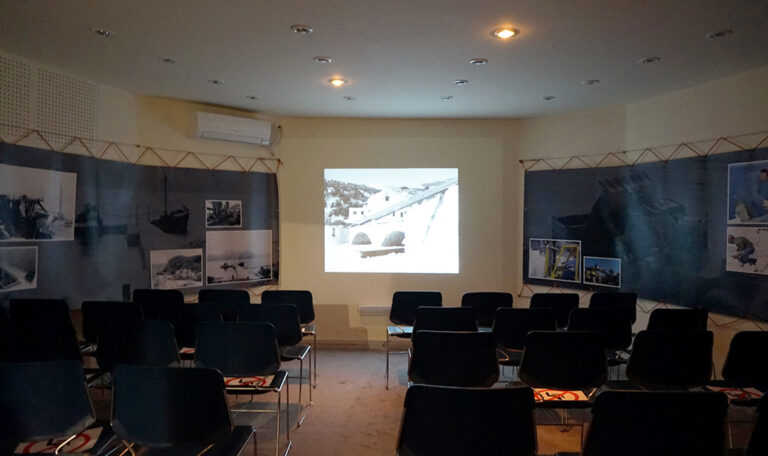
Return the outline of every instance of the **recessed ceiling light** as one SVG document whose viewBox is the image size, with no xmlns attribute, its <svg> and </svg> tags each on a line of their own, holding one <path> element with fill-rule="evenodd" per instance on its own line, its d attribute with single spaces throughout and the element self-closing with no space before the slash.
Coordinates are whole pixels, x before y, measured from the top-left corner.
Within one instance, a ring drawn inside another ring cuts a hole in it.
<svg viewBox="0 0 768 456">
<path fill-rule="evenodd" d="M 170 64 L 174 64 L 178 61 L 174 58 L 170 57 L 161 57 L 160 60 L 165 63 Z"/>
<path fill-rule="evenodd" d="M 295 33 L 303 35 L 307 35 L 313 32 L 313 28 L 311 26 L 299 24 L 295 24 L 290 27 L 291 30 Z"/>
<path fill-rule="evenodd" d="M 582 82 L 582 84 L 586 86 L 595 85 L 600 83 L 600 80 L 596 79 L 587 79 Z"/>
<path fill-rule="evenodd" d="M 449 95 L 445 96 L 443 96 L 442 95 L 441 100 L 445 101 L 449 101 L 454 99 L 454 97 Z"/>
<path fill-rule="evenodd" d="M 469 62 L 473 65 L 477 66 L 481 66 L 486 64 L 488 63 L 488 59 L 484 58 L 471 58 Z"/>
<path fill-rule="evenodd" d="M 246 98 L 253 101 L 258 100 L 258 97 L 253 95 L 247 95 Z"/>
<path fill-rule="evenodd" d="M 215 85 L 222 85 L 223 83 L 223 81 L 216 79 L 209 79 L 208 82 Z"/>
<path fill-rule="evenodd" d="M 548 95 L 550 96 L 545 96 L 541 99 L 544 101 L 551 101 L 557 98 L 554 96 Z"/>
<path fill-rule="evenodd" d="M 656 56 L 652 56 L 654 57 L 649 57 L 641 59 L 638 62 L 642 64 L 649 64 L 657 62 L 661 60 L 661 58 Z"/>
<path fill-rule="evenodd" d="M 313 61 L 317 63 L 330 63 L 332 62 L 332 58 L 328 56 L 315 56 L 314 58 L 313 56 Z"/>
<path fill-rule="evenodd" d="M 503 27 L 494 30 L 491 32 L 492 36 L 504 40 L 511 38 L 519 34 L 519 30 L 512 28 L 507 27 Z"/>
<path fill-rule="evenodd" d="M 729 35 L 733 33 L 733 31 L 729 29 L 725 29 L 720 31 L 712 32 L 707 34 L 707 37 L 711 39 L 716 39 L 724 37 Z"/>
<path fill-rule="evenodd" d="M 351 96 L 343 96 L 342 98 L 346 101 L 352 101 L 356 100 L 356 98 Z"/>
<path fill-rule="evenodd" d="M 457 86 L 464 86 L 470 83 L 469 82 L 469 81 L 465 79 L 456 79 L 458 80 L 454 80 L 452 83 Z"/>
<path fill-rule="evenodd" d="M 331 85 L 335 87 L 339 87 L 343 86 L 348 83 L 348 81 L 344 79 L 340 78 L 333 78 L 328 81 Z"/>
<path fill-rule="evenodd" d="M 106 38 L 111 36 L 113 34 L 110 30 L 102 28 L 95 27 L 90 30 L 102 37 Z"/>
</svg>

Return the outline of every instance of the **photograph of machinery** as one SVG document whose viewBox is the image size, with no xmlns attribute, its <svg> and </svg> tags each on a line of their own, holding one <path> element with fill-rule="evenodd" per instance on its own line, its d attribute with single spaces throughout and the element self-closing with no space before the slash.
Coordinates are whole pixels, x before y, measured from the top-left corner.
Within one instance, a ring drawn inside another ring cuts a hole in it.
<svg viewBox="0 0 768 456">
<path fill-rule="evenodd" d="M 575 282 L 581 282 L 581 242 L 573 240 L 541 239 L 531 238 L 529 242 L 529 277 L 542 279 Z"/>
</svg>

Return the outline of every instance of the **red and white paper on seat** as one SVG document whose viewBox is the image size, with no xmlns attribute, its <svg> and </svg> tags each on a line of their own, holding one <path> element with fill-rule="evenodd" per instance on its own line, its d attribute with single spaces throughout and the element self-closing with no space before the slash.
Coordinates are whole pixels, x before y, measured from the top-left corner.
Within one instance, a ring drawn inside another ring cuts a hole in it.
<svg viewBox="0 0 768 456">
<path fill-rule="evenodd" d="M 588 401 L 589 399 L 583 391 L 577 390 L 560 390 L 544 388 L 533 388 L 534 394 L 534 398 L 536 402 L 563 401 Z"/>
<path fill-rule="evenodd" d="M 102 431 L 102 427 L 95 427 L 84 431 L 76 436 L 76 437 L 61 449 L 60 454 L 75 453 L 82 453 L 93 448 L 98 440 Z M 14 451 L 15 453 L 26 454 L 35 454 L 54 453 L 57 447 L 69 437 L 35 442 L 23 442 L 19 444 Z"/>
<path fill-rule="evenodd" d="M 725 387 L 709 386 L 705 386 L 709 391 L 722 392 L 726 394 L 729 401 L 740 400 L 760 399 L 763 394 L 755 388 L 749 387 L 745 388 Z"/>
<path fill-rule="evenodd" d="M 225 385 L 228 387 L 235 387 L 239 386 L 246 387 L 267 387 L 271 384 L 274 379 L 274 375 L 270 375 L 266 376 L 237 377 L 224 377 Z"/>
</svg>

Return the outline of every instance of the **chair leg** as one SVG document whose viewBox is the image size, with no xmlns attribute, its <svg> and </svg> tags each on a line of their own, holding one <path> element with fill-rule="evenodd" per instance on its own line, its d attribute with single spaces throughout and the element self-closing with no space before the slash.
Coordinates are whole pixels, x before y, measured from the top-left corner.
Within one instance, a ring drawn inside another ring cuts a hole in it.
<svg viewBox="0 0 768 456">
<path fill-rule="evenodd" d="M 302 402 L 303 376 L 303 359 L 299 359 L 300 363 L 299 386 L 298 405 L 299 417 L 301 412 Z M 297 427 L 301 425 L 300 424 L 297 418 Z"/>
<path fill-rule="evenodd" d="M 317 364 L 316 366 L 317 360 L 316 356 L 317 354 L 317 339 L 316 328 L 313 334 L 313 342 L 312 346 L 311 351 L 316 352 L 310 356 L 312 356 L 314 365 L 310 370 L 314 370 L 314 383 L 313 387 L 316 388 L 317 386 Z M 311 401 L 311 391 L 310 393 L 310 403 Z M 310 372 L 310 376 L 312 375 Z"/>
<path fill-rule="evenodd" d="M 388 391 L 389 387 L 389 367 L 390 345 L 390 339 L 389 330 L 387 333 L 385 346 L 386 344 L 386 388 Z"/>
<path fill-rule="evenodd" d="M 286 379 L 286 415 L 286 420 L 287 426 L 286 424 L 287 434 L 287 439 L 290 444 L 290 388 L 288 380 Z"/>
<path fill-rule="evenodd" d="M 281 396 L 282 392 L 278 391 L 277 413 L 276 431 L 275 456 L 279 456 L 280 446 L 279 442 L 280 428 L 280 418 L 281 400 Z M 288 384 L 286 379 L 286 386 Z"/>
<path fill-rule="evenodd" d="M 313 370 L 316 376 L 316 364 L 313 368 L 313 362 L 316 363 L 316 359 L 314 352 L 315 348 L 314 344 L 310 349 L 309 355 L 310 357 L 308 368 L 309 370 L 309 375 L 308 382 L 310 383 L 309 396 L 310 406 L 313 406 L 312 391 L 313 388 L 311 384 L 312 382 Z M 315 378 L 315 383 L 314 388 L 316 388 L 316 377 Z"/>
</svg>

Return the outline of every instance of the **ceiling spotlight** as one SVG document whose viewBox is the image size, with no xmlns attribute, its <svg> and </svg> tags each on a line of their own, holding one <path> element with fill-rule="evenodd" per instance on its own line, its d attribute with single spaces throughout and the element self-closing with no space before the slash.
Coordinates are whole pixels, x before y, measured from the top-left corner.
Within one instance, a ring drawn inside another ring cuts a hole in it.
<svg viewBox="0 0 768 456">
<path fill-rule="evenodd" d="M 161 61 L 168 64 L 174 64 L 178 61 L 174 58 L 170 57 L 164 57 L 160 58 Z"/>
<path fill-rule="evenodd" d="M 299 24 L 295 24 L 290 27 L 291 30 L 295 33 L 303 35 L 307 35 L 313 32 L 313 28 L 311 26 Z"/>
<path fill-rule="evenodd" d="M 545 96 L 541 99 L 544 101 L 551 101 L 557 98 L 554 96 L 548 95 L 550 96 Z"/>
<path fill-rule="evenodd" d="M 90 29 L 92 30 L 92 31 L 102 37 L 106 38 L 111 36 L 113 34 L 110 30 L 102 28 L 96 28 L 98 27 Z"/>
<path fill-rule="evenodd" d="M 343 96 L 342 98 L 346 101 L 352 101 L 356 100 L 356 98 L 351 96 Z"/>
<path fill-rule="evenodd" d="M 449 95 L 445 96 L 443 96 L 442 95 L 441 100 L 445 101 L 449 101 L 454 99 L 454 97 Z"/>
<path fill-rule="evenodd" d="M 482 66 L 488 63 L 488 59 L 484 58 L 471 58 L 469 62 L 473 65 L 478 66 Z"/>
<path fill-rule="evenodd" d="M 327 56 L 315 56 L 314 58 L 313 56 L 313 61 L 317 63 L 330 63 L 332 62 L 332 58 Z"/>
<path fill-rule="evenodd" d="M 649 57 L 641 59 L 638 62 L 642 64 L 649 64 L 657 62 L 661 60 L 661 58 L 660 57 L 652 56 L 654 57 Z"/>
<path fill-rule="evenodd" d="M 492 36 L 504 40 L 511 38 L 519 34 L 519 30 L 512 28 L 506 27 L 496 29 L 491 32 Z"/>
<path fill-rule="evenodd" d="M 333 78 L 328 81 L 332 86 L 337 87 L 341 87 L 348 83 L 348 81 L 344 79 L 340 78 Z"/>
<path fill-rule="evenodd" d="M 729 35 L 733 33 L 733 31 L 729 29 L 725 29 L 720 31 L 712 32 L 707 34 L 707 37 L 711 39 L 716 39 L 724 37 Z"/>
<path fill-rule="evenodd" d="M 469 81 L 465 79 L 456 79 L 458 80 L 454 80 L 452 83 L 457 86 L 464 86 L 470 83 L 469 82 Z"/>
<path fill-rule="evenodd" d="M 582 82 L 583 85 L 588 86 L 595 85 L 600 83 L 600 80 L 596 79 L 587 79 Z"/>
<path fill-rule="evenodd" d="M 258 97 L 253 95 L 247 95 L 246 98 L 253 101 L 258 100 Z"/>
<path fill-rule="evenodd" d="M 216 79 L 209 79 L 208 82 L 215 85 L 222 85 L 223 83 L 223 81 Z"/>
</svg>

